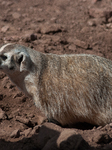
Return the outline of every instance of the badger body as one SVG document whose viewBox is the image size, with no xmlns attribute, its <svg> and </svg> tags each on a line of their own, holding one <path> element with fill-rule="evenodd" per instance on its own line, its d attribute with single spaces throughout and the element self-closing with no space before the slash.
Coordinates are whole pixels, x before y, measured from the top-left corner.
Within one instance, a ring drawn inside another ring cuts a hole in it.
<svg viewBox="0 0 112 150">
<path fill-rule="evenodd" d="M 63 55 L 47 54 L 41 53 L 32 49 L 19 45 L 9 43 L 0 47 L 0 69 L 6 73 L 12 81 L 20 89 L 27 95 L 33 99 L 37 108 L 41 110 L 49 119 L 53 119 L 57 121 L 63 125 L 72 124 L 79 122 L 85 122 L 98 125 L 104 125 L 108 123 L 112 122 L 112 61 L 98 56 L 93 55 L 81 54 Z"/>
</svg>

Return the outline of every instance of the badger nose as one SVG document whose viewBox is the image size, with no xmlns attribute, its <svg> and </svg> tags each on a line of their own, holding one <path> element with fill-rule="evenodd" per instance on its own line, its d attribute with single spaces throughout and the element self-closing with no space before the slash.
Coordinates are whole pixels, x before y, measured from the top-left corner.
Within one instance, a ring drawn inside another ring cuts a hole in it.
<svg viewBox="0 0 112 150">
<path fill-rule="evenodd" d="M 8 66 L 9 70 L 14 70 L 14 66 L 9 66 L 9 68 Z"/>
<path fill-rule="evenodd" d="M 14 66 L 12 65 L 8 65 L 8 69 L 10 70 L 14 70 Z"/>
</svg>

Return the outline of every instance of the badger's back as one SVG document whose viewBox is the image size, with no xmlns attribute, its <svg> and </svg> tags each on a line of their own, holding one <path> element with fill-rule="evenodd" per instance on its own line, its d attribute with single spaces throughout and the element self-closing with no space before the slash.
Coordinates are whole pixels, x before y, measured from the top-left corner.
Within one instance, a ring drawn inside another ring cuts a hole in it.
<svg viewBox="0 0 112 150">
<path fill-rule="evenodd" d="M 46 69 L 42 72 L 40 81 L 39 86 L 39 93 L 41 104 L 45 113 L 49 118 L 53 118 L 60 122 L 62 124 L 72 124 L 78 122 L 86 122 L 101 125 L 103 125 L 112 121 L 112 98 L 111 100 L 112 94 L 112 63 L 111 61 L 101 57 L 83 54 L 81 55 L 59 55 L 61 56 L 49 54 L 47 55 L 46 55 L 48 59 Z"/>
</svg>

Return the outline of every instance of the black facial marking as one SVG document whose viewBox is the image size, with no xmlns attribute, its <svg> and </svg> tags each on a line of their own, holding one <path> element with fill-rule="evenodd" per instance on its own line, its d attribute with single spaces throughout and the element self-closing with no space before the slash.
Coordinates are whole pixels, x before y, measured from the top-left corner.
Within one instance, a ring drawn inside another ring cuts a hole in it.
<svg viewBox="0 0 112 150">
<path fill-rule="evenodd" d="M 5 61 L 7 58 L 8 57 L 4 55 L 0 55 L 0 58 Z"/>
<path fill-rule="evenodd" d="M 20 55 L 18 58 L 18 60 L 19 66 L 23 60 L 23 55 Z"/>
</svg>

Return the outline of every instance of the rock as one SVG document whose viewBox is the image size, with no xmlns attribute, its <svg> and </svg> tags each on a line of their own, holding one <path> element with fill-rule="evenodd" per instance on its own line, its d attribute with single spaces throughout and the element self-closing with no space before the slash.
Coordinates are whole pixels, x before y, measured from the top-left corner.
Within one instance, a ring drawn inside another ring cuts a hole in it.
<svg viewBox="0 0 112 150">
<path fill-rule="evenodd" d="M 31 41 L 33 41 L 37 40 L 37 35 L 35 34 L 31 34 L 30 37 Z"/>
<path fill-rule="evenodd" d="M 12 138 L 19 138 L 20 134 L 20 133 L 19 129 L 17 129 L 13 131 L 10 136 Z"/>
<path fill-rule="evenodd" d="M 27 101 L 26 100 L 29 98 L 25 96 L 24 95 L 21 99 L 22 104 L 23 103 Z"/>
<path fill-rule="evenodd" d="M 36 146 L 37 144 L 40 149 L 41 149 L 46 145 L 48 141 L 56 136 L 59 136 L 60 133 L 63 129 L 59 126 L 56 125 L 52 123 L 45 123 L 40 127 L 39 132 L 37 138 L 35 142 Z"/>
<path fill-rule="evenodd" d="M 109 23 L 112 23 L 112 18 L 111 16 L 108 20 Z"/>
<path fill-rule="evenodd" d="M 88 26 L 84 27 L 79 31 L 82 33 L 86 33 L 90 31 L 90 27 L 86 27 Z M 69 40 L 70 40 L 70 39 L 69 38 Z"/>
<path fill-rule="evenodd" d="M 22 16 L 25 17 L 23 21 L 25 24 L 32 22 L 31 19 L 32 18 L 30 18 L 26 16 L 26 18 L 23 14 Z"/>
<path fill-rule="evenodd" d="M 13 96 L 13 98 L 22 97 L 23 95 L 23 93 L 21 92 L 19 92 Z"/>
<path fill-rule="evenodd" d="M 19 19 L 21 15 L 17 12 L 13 12 L 15 13 L 12 13 L 12 17 L 15 19 Z"/>
<path fill-rule="evenodd" d="M 8 36 L 10 37 L 5 37 L 3 38 L 4 42 L 11 41 L 12 42 L 16 42 L 20 40 L 21 39 L 17 36 Z"/>
<path fill-rule="evenodd" d="M 29 119 L 18 116 L 16 116 L 16 121 L 18 121 L 30 127 L 31 127 L 35 126 L 33 124 Z"/>
<path fill-rule="evenodd" d="M 98 144 L 106 144 L 111 142 L 112 140 L 112 139 L 109 135 L 104 133 L 99 132 L 97 133 L 95 134 L 97 135 L 94 135 L 93 141 L 97 143 Z"/>
<path fill-rule="evenodd" d="M 14 3 L 9 1 L 9 2 L 6 3 L 6 6 L 10 7 L 10 6 L 14 4 Z"/>
<path fill-rule="evenodd" d="M 45 123 L 39 128 L 38 132 L 36 141 L 35 141 L 39 148 L 45 150 L 59 150 L 57 149 L 64 150 L 71 150 L 75 149 L 76 150 L 80 150 L 78 149 L 84 150 L 88 149 L 89 146 L 87 142 L 83 139 L 81 135 L 80 135 L 73 129 L 66 129 L 62 128 L 59 126 L 52 123 Z"/>
<path fill-rule="evenodd" d="M 89 16 L 92 17 L 97 18 L 104 17 L 104 9 L 100 8 L 90 8 L 88 14 L 89 12 Z"/>
<path fill-rule="evenodd" d="M 58 18 L 53 17 L 49 20 L 51 20 L 51 22 L 55 23 L 57 19 Z"/>
<path fill-rule="evenodd" d="M 112 123 L 108 124 L 111 126 L 109 127 L 112 127 Z"/>
<path fill-rule="evenodd" d="M 0 74 L 0 79 L 4 79 L 2 78 L 6 77 L 6 74 L 2 72 Z"/>
<path fill-rule="evenodd" d="M 13 5 L 13 2 L 8 1 L 10 2 L 6 1 L 2 1 L 2 3 L 0 4 L 4 5 L 9 6 Z"/>
<path fill-rule="evenodd" d="M 98 2 L 103 0 L 92 0 L 92 2 L 93 4 Z"/>
<path fill-rule="evenodd" d="M 108 23 L 107 25 L 106 23 L 106 27 L 109 29 L 111 29 L 112 27 L 112 23 Z"/>
<path fill-rule="evenodd" d="M 42 22 L 46 20 L 43 18 L 37 18 L 37 22 Z"/>
<path fill-rule="evenodd" d="M 22 39 L 26 42 L 30 42 L 31 41 L 30 36 L 31 35 L 27 34 L 23 36 Z"/>
<path fill-rule="evenodd" d="M 57 135 L 52 138 L 50 139 L 49 140 L 46 144 L 42 150 L 60 150 L 62 149 L 58 148 L 57 144 L 57 140 L 58 136 Z"/>
<path fill-rule="evenodd" d="M 30 33 L 26 34 L 23 38 L 23 39 L 25 42 L 29 42 L 37 40 L 37 35 L 32 33 Z"/>
<path fill-rule="evenodd" d="M 74 44 L 70 44 L 72 45 L 69 45 L 68 49 L 74 51 L 75 53 L 76 49 L 76 45 Z"/>
<path fill-rule="evenodd" d="M 110 17 L 111 19 L 112 15 L 112 8 L 111 10 L 107 10 L 107 8 L 104 12 L 104 15 L 105 17 L 107 23 Z"/>
<path fill-rule="evenodd" d="M 42 126 L 38 125 L 36 126 L 35 126 L 31 132 L 31 135 L 33 135 L 39 132 L 39 131 L 41 127 Z"/>
<path fill-rule="evenodd" d="M 72 149 L 79 150 L 79 149 L 83 150 L 87 149 L 89 146 L 87 142 L 83 139 L 81 135 L 76 133 L 77 132 L 72 129 L 64 129 L 64 131 L 62 131 L 58 139 L 57 140 L 57 144 L 59 148 L 59 149 L 64 150 L 74 150 Z"/>
<path fill-rule="evenodd" d="M 29 128 L 27 129 L 22 132 L 21 131 L 21 135 L 24 135 L 26 137 L 31 133 L 32 129 L 33 128 Z"/>
<path fill-rule="evenodd" d="M 91 19 L 89 20 L 88 20 L 87 24 L 90 26 L 96 26 L 96 24 L 95 20 Z"/>
<path fill-rule="evenodd" d="M 8 31 L 10 27 L 8 26 L 10 25 L 6 25 L 1 28 L 1 32 L 3 32 L 4 33 Z"/>
<path fill-rule="evenodd" d="M 88 21 L 91 21 L 89 22 L 88 23 L 88 25 L 91 26 L 101 25 L 105 23 L 105 18 L 95 18 Z M 93 23 L 91 24 L 90 22 L 91 22 Z"/>
<path fill-rule="evenodd" d="M 69 39 L 68 37 L 68 43 L 72 43 L 74 45 L 84 49 L 88 49 L 89 48 L 89 44 L 85 42 L 80 40 L 75 37 L 74 38 L 70 37 Z"/>
<path fill-rule="evenodd" d="M 45 116 L 38 115 L 37 120 L 38 125 L 41 125 L 44 121 L 46 118 Z"/>
<path fill-rule="evenodd" d="M 99 130 L 103 127 L 101 126 L 100 126 L 96 129 Z"/>
<path fill-rule="evenodd" d="M 100 18 L 104 17 L 106 22 L 107 20 L 108 22 L 108 20 L 112 15 L 112 9 L 108 8 L 90 8 L 88 12 L 90 17 L 96 18 Z"/>
<path fill-rule="evenodd" d="M 84 49 L 88 49 L 88 47 L 89 45 L 85 42 L 78 39 L 75 39 L 74 42 L 75 45 Z"/>
<path fill-rule="evenodd" d="M 75 130 L 71 129 L 64 129 L 60 134 L 56 134 L 48 140 L 43 148 L 43 150 L 60 150 L 58 149 L 63 150 L 84 150 L 89 149 L 89 146 L 87 142 L 83 139 L 81 135 L 76 133 Z"/>
<path fill-rule="evenodd" d="M 4 111 L 0 108 L 0 120 L 6 119 L 6 116 Z"/>
<path fill-rule="evenodd" d="M 2 101 L 4 97 L 3 94 L 0 94 L 0 101 Z"/>
<path fill-rule="evenodd" d="M 60 32 L 64 31 L 63 30 L 63 27 L 61 25 L 57 24 L 52 25 L 46 24 L 45 26 L 44 24 L 41 28 L 41 33 L 46 34 L 54 34 Z"/>
</svg>

